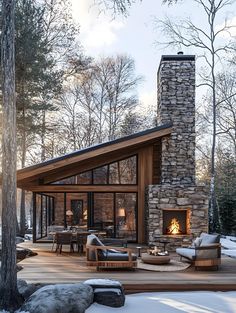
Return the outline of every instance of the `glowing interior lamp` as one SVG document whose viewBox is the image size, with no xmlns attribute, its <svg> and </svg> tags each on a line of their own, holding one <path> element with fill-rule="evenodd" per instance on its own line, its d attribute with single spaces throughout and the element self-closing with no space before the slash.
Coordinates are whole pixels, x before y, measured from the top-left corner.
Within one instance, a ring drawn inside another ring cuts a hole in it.
<svg viewBox="0 0 236 313">
<path fill-rule="evenodd" d="M 67 216 L 73 216 L 73 214 L 72 210 L 67 210 L 66 213 Z"/>
<path fill-rule="evenodd" d="M 118 216 L 121 217 L 125 217 L 125 208 L 121 207 L 122 208 L 119 208 L 118 212 Z"/>
</svg>

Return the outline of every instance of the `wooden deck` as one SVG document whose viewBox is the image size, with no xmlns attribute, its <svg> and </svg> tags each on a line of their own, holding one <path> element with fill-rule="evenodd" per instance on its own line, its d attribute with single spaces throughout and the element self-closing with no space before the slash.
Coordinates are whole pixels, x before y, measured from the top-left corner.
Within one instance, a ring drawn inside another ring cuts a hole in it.
<svg viewBox="0 0 236 313">
<path fill-rule="evenodd" d="M 39 254 L 34 257 L 28 258 L 20 262 L 24 269 L 18 272 L 18 278 L 23 279 L 30 283 L 72 283 L 81 282 L 87 279 L 94 278 L 108 278 L 121 281 L 124 286 L 127 293 L 151 291 L 179 291 L 202 290 L 222 290 L 220 291 L 236 290 L 236 259 L 225 256 L 222 257 L 222 264 L 219 271 L 196 271 L 191 267 L 184 271 L 172 272 L 154 272 L 136 269 L 135 271 L 123 270 L 105 270 L 97 272 L 95 268 L 86 267 L 85 257 L 77 254 L 72 254 L 65 252 L 57 256 L 55 252 L 51 252 L 51 244 L 40 244 L 24 243 L 19 246 L 30 248 Z"/>
</svg>

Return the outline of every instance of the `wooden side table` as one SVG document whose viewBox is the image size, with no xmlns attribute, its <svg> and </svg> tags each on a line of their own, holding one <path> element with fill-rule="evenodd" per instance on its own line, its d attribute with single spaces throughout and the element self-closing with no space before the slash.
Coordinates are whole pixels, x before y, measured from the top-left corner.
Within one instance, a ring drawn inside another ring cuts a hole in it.
<svg viewBox="0 0 236 313">
<path fill-rule="evenodd" d="M 164 248 L 163 246 L 164 251 L 166 251 L 166 245 L 170 243 L 172 241 L 166 240 L 159 240 L 159 243 L 163 244 Z"/>
</svg>

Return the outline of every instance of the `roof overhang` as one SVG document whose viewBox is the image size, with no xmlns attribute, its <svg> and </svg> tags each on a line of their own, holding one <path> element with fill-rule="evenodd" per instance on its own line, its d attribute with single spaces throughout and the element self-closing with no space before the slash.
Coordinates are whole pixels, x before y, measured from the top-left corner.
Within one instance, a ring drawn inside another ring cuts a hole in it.
<svg viewBox="0 0 236 313">
<path fill-rule="evenodd" d="M 31 190 L 30 186 L 47 183 L 60 179 L 60 173 L 63 173 L 64 177 L 70 174 L 72 169 L 76 168 L 80 171 L 88 170 L 90 166 L 92 168 L 103 165 L 105 157 L 109 157 L 113 160 L 122 158 L 133 153 L 143 146 L 152 144 L 160 137 L 171 135 L 172 124 L 167 124 L 162 126 L 157 127 L 128 136 L 104 143 L 81 150 L 41 163 L 17 171 L 17 186 L 24 189 Z M 94 166 L 95 162 L 97 166 Z"/>
</svg>

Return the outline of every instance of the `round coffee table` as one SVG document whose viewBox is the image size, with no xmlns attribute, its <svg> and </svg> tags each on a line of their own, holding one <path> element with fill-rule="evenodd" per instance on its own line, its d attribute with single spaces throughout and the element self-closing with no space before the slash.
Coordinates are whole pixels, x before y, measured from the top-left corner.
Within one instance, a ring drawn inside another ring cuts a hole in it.
<svg viewBox="0 0 236 313">
<path fill-rule="evenodd" d="M 167 264 L 170 262 L 170 256 L 168 255 L 162 256 L 158 256 L 150 255 L 147 253 L 142 253 L 141 258 L 142 262 L 145 263 L 156 265 Z"/>
</svg>

